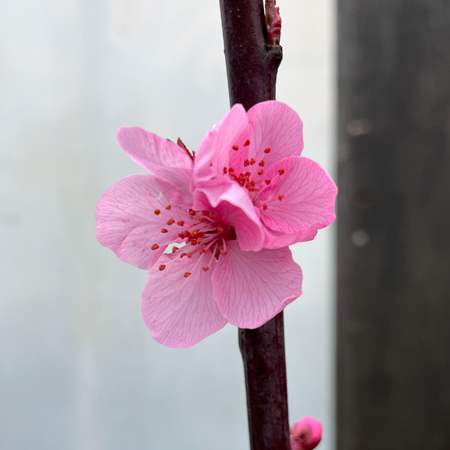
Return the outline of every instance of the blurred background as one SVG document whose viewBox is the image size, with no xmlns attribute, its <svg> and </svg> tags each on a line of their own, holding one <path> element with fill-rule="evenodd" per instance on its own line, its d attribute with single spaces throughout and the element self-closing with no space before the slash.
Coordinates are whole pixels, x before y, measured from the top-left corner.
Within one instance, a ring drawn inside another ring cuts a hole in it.
<svg viewBox="0 0 450 450">
<path fill-rule="evenodd" d="M 211 0 L 1 0 L 0 9 L 0 450 L 70 450 L 169 449 L 200 450 L 248 449 L 248 438 L 243 369 L 237 341 L 237 329 L 230 325 L 188 350 L 169 349 L 154 342 L 140 317 L 140 298 L 147 273 L 123 263 L 96 241 L 94 209 L 98 200 L 109 185 L 130 174 L 142 172 L 117 145 L 114 134 L 120 126 L 139 126 L 175 141 L 180 136 L 189 148 L 195 149 L 203 136 L 229 109 L 219 3 Z M 304 295 L 285 310 L 289 406 L 291 423 L 309 414 L 322 422 L 325 430 L 321 450 L 335 449 L 334 385 L 335 381 L 334 227 L 321 231 L 313 242 L 293 246 L 294 257 L 304 271 Z M 285 58 L 278 73 L 277 98 L 295 109 L 304 121 L 305 155 L 316 160 L 333 175 L 336 147 L 334 136 L 335 60 L 335 13 L 333 0 L 279 0 L 283 22 L 282 44 Z"/>
</svg>

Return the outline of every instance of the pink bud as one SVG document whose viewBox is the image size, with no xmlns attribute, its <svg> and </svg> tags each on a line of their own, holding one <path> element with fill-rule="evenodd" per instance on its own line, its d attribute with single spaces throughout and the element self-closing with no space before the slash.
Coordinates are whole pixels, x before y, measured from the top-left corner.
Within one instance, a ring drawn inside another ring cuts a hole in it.
<svg viewBox="0 0 450 450">
<path fill-rule="evenodd" d="M 322 435 L 322 423 L 311 417 L 306 416 L 292 426 L 290 430 L 291 450 L 312 450 L 320 443 Z"/>
<path fill-rule="evenodd" d="M 265 18 L 268 35 L 268 40 L 270 45 L 279 45 L 281 37 L 281 17 L 279 11 L 279 7 L 276 7 L 276 0 L 266 0 L 265 5 Z"/>
</svg>

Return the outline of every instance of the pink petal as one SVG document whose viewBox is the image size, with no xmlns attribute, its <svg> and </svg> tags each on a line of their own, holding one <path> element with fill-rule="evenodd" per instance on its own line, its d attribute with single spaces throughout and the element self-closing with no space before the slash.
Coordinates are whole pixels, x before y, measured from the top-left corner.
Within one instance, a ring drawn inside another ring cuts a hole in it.
<svg viewBox="0 0 450 450">
<path fill-rule="evenodd" d="M 298 297 L 302 294 L 302 275 L 301 268 L 293 261 L 291 252 L 288 247 L 275 250 L 262 250 L 258 252 L 242 252 L 234 241 L 227 241 L 227 255 L 220 256 L 216 270 L 212 277 L 213 289 L 213 295 L 223 316 L 231 323 L 242 328 L 257 328 L 272 318 Z"/>
<path fill-rule="evenodd" d="M 194 181 L 195 185 L 211 180 L 212 177 L 218 176 L 223 176 L 223 168 L 232 166 L 233 164 L 238 168 L 242 154 L 239 150 L 243 148 L 246 141 L 249 137 L 249 131 L 247 115 L 242 105 L 236 104 L 204 138 L 201 143 L 195 156 L 194 173 Z M 238 146 L 238 151 L 232 148 Z"/>
<path fill-rule="evenodd" d="M 254 158 L 258 164 L 262 159 L 265 162 L 264 169 L 266 171 L 279 160 L 292 156 L 300 156 L 303 149 L 303 136 L 302 132 L 303 126 L 302 122 L 296 112 L 283 103 L 275 101 L 268 101 L 257 104 L 249 110 L 247 114 L 251 132 L 249 152 L 247 159 Z M 269 153 L 263 152 L 267 149 L 271 149 Z"/>
<path fill-rule="evenodd" d="M 170 347 L 185 348 L 193 345 L 224 327 L 228 321 L 221 315 L 213 298 L 211 278 L 215 270 L 216 263 L 214 259 L 209 270 L 205 272 L 201 267 L 206 266 L 211 259 L 212 253 L 208 252 L 200 256 L 197 252 L 192 258 L 184 257 L 174 261 L 175 255 L 163 255 L 158 262 L 166 266 L 164 270 L 160 271 L 158 266 L 154 266 L 150 269 L 142 297 L 142 314 L 144 322 L 149 329 L 153 338 L 158 342 Z M 187 277 L 183 276 L 187 272 L 192 274 Z M 198 263 L 197 267 L 193 267 Z"/>
<path fill-rule="evenodd" d="M 190 217 L 185 209 L 173 206 L 170 211 L 165 208 L 170 204 L 161 191 L 160 186 L 152 175 L 141 174 L 129 176 L 120 180 L 109 188 L 99 200 L 96 211 L 97 223 L 96 232 L 97 238 L 102 245 L 113 250 L 121 260 L 142 269 L 149 269 L 161 255 L 167 245 L 178 240 L 176 224 L 168 225 L 167 221 L 172 218 L 176 221 L 181 220 L 188 221 Z M 155 244 L 160 247 L 155 250 L 151 249 Z M 161 233 L 162 228 L 167 229 L 167 233 Z M 155 215 L 155 210 L 160 210 L 159 214 Z"/>
<path fill-rule="evenodd" d="M 218 214 L 223 222 L 231 226 L 235 229 L 237 240 L 241 249 L 245 251 L 258 251 L 262 249 L 264 240 L 264 234 L 262 225 L 255 209 L 247 193 L 237 184 L 230 180 L 222 185 L 212 185 L 205 188 L 198 188 L 195 193 L 194 198 L 194 210 L 207 210 L 212 211 Z"/>
<path fill-rule="evenodd" d="M 308 233 L 308 229 L 312 228 L 316 230 L 323 228 L 333 222 L 335 218 L 334 208 L 337 189 L 334 183 L 325 171 L 316 163 L 308 158 L 300 157 L 290 157 L 276 163 L 265 175 L 266 179 L 271 183 L 260 192 L 259 201 L 256 206 L 260 208 L 261 214 L 261 219 L 266 226 L 272 230 L 288 234 L 303 232 Z M 278 171 L 285 171 L 281 176 Z"/>
<path fill-rule="evenodd" d="M 267 249 L 276 249 L 289 246 L 299 242 L 306 242 L 314 239 L 317 234 L 318 228 L 310 227 L 302 231 L 297 232 L 290 234 L 286 234 L 274 231 L 266 227 L 264 227 L 265 238 L 263 247 Z"/>
<path fill-rule="evenodd" d="M 124 151 L 130 156 L 132 160 L 153 173 L 157 174 L 158 169 L 163 167 L 188 169 L 192 168 L 192 160 L 184 150 L 174 143 L 158 136 L 138 127 L 123 127 L 118 130 L 117 135 L 117 141 Z"/>
</svg>

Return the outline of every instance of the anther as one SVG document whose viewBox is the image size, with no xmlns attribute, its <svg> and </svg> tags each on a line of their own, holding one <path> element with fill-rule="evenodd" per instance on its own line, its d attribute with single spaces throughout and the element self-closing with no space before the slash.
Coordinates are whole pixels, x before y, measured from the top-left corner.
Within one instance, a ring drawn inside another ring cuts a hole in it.
<svg viewBox="0 0 450 450">
<path fill-rule="evenodd" d="M 187 252 L 187 257 L 190 258 L 192 258 L 193 254 L 194 253 L 190 252 L 188 254 Z"/>
<path fill-rule="evenodd" d="M 279 195 L 278 198 L 280 202 L 284 197 L 284 195 Z"/>
<path fill-rule="evenodd" d="M 172 218 L 171 218 L 167 221 L 167 225 L 171 225 L 176 221 Z"/>
<path fill-rule="evenodd" d="M 157 250 L 159 247 L 159 245 L 157 244 L 153 244 L 151 248 L 153 250 Z"/>
<path fill-rule="evenodd" d="M 162 271 L 164 270 L 166 266 L 163 264 L 162 263 L 159 267 L 159 270 Z"/>
<path fill-rule="evenodd" d="M 263 210 L 267 210 L 268 206 L 267 208 L 267 204 L 263 204 Z"/>
<path fill-rule="evenodd" d="M 268 185 L 272 182 L 271 181 L 270 179 L 266 179 L 265 181 L 266 185 Z"/>
<path fill-rule="evenodd" d="M 264 151 L 264 153 L 268 154 L 269 152 L 270 154 L 271 149 L 270 148 L 266 148 Z"/>
<path fill-rule="evenodd" d="M 196 214 L 196 212 L 195 211 L 191 209 L 189 212 L 189 213 L 191 216 L 195 216 Z"/>
<path fill-rule="evenodd" d="M 254 158 L 251 158 L 250 163 L 252 165 L 254 165 L 256 161 L 255 160 Z"/>
<path fill-rule="evenodd" d="M 279 169 L 278 172 L 279 175 L 283 175 L 285 172 L 285 170 L 283 169 Z"/>
<path fill-rule="evenodd" d="M 227 252 L 225 250 L 221 249 L 220 251 L 220 255 L 227 255 Z"/>
<path fill-rule="evenodd" d="M 223 174 L 227 174 L 227 169 L 225 166 L 223 169 Z"/>
<path fill-rule="evenodd" d="M 205 272 L 209 270 L 209 267 L 203 267 L 204 268 L 202 268 L 204 272 L 205 270 Z"/>
<path fill-rule="evenodd" d="M 167 229 L 163 228 L 161 229 L 161 233 L 166 233 L 169 231 Z"/>
<path fill-rule="evenodd" d="M 259 166 L 264 167 L 265 163 L 264 159 L 263 161 L 262 159 L 259 163 Z"/>
<path fill-rule="evenodd" d="M 190 272 L 186 272 L 184 275 L 185 278 L 189 277 L 191 274 Z"/>
<path fill-rule="evenodd" d="M 246 177 L 250 177 L 251 173 L 250 172 L 246 172 L 245 175 Z"/>
<path fill-rule="evenodd" d="M 168 210 L 171 210 L 171 205 L 169 205 L 164 209 Z"/>
<path fill-rule="evenodd" d="M 175 253 L 179 248 L 175 246 L 172 248 L 172 253 Z"/>
<path fill-rule="evenodd" d="M 247 140 L 244 145 L 245 146 L 246 146 L 250 145 L 250 141 L 248 140 Z"/>
<path fill-rule="evenodd" d="M 180 233 L 179 232 L 178 237 L 180 237 L 182 239 L 184 239 L 185 238 L 184 233 L 184 232 Z"/>
<path fill-rule="evenodd" d="M 182 253 L 180 256 L 180 259 L 187 255 L 186 253 Z"/>
<path fill-rule="evenodd" d="M 232 150 L 237 150 L 240 148 L 236 145 L 235 144 L 232 148 L 234 149 Z"/>
<path fill-rule="evenodd" d="M 206 250 L 203 248 L 202 248 L 199 253 L 200 255 L 206 253 Z"/>
<path fill-rule="evenodd" d="M 228 171 L 229 173 L 233 173 L 234 171 L 233 167 L 229 168 Z"/>
<path fill-rule="evenodd" d="M 158 215 L 162 212 L 158 209 L 156 209 L 154 212 L 155 215 Z"/>
<path fill-rule="evenodd" d="M 248 159 L 247 158 L 244 162 L 244 166 L 247 167 L 250 163 Z"/>
<path fill-rule="evenodd" d="M 181 220 L 180 220 L 178 221 L 177 222 L 178 227 L 179 226 L 183 226 L 185 222 Z"/>
<path fill-rule="evenodd" d="M 262 175 L 264 172 L 264 170 L 262 169 L 258 171 L 258 175 Z"/>
</svg>

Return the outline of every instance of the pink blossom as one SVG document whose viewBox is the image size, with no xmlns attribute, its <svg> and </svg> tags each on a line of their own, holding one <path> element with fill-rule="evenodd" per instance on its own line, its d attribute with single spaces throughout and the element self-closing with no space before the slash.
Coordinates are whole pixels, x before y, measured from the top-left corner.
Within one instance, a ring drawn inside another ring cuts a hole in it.
<svg viewBox="0 0 450 450">
<path fill-rule="evenodd" d="M 290 434 L 291 446 L 291 450 L 312 450 L 320 443 L 322 435 L 322 423 L 311 417 L 305 416 L 291 427 Z"/>
<path fill-rule="evenodd" d="M 279 45 L 281 37 L 281 17 L 279 11 L 279 7 L 276 7 L 276 0 L 265 0 L 265 19 L 268 35 L 269 45 Z"/>
<path fill-rule="evenodd" d="M 156 341 L 172 347 L 189 347 L 220 329 L 228 322 L 242 328 L 256 328 L 271 319 L 301 294 L 302 274 L 287 246 L 294 242 L 312 239 L 318 230 L 332 221 L 336 187 L 319 165 L 299 156 L 302 148 L 301 121 L 285 104 L 268 102 L 250 109 L 248 116 L 240 105 L 233 108 L 203 140 L 194 159 L 180 141 L 178 145 L 139 128 L 121 128 L 117 135 L 119 144 L 133 160 L 148 170 L 150 174 L 131 175 L 117 182 L 106 191 L 97 205 L 97 238 L 101 244 L 112 249 L 121 260 L 148 271 L 147 282 L 142 295 L 142 313 L 144 321 Z M 239 175 L 244 167 L 249 169 L 249 175 Z M 263 166 L 267 176 L 257 173 Z M 271 184 L 265 184 L 266 177 L 271 176 Z M 167 252 L 167 245 L 178 244 Z M 244 162 L 252 157 L 256 163 Z"/>
</svg>

